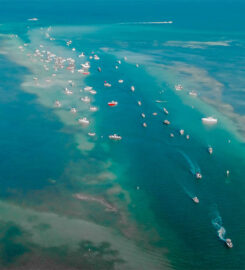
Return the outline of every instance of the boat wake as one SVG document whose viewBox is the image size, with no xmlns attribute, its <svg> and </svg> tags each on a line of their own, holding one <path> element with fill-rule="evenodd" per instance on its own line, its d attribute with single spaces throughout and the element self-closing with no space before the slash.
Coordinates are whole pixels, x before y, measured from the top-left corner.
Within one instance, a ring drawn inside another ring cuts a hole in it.
<svg viewBox="0 0 245 270">
<path fill-rule="evenodd" d="M 226 230 L 223 226 L 223 224 L 222 219 L 218 211 L 216 211 L 215 216 L 212 220 L 212 224 L 217 231 L 217 236 L 218 234 L 219 239 L 225 242 L 226 242 L 225 236 L 226 234 Z"/>
<path fill-rule="evenodd" d="M 196 175 L 196 173 L 201 173 L 200 167 L 191 160 L 189 156 L 182 151 L 179 151 L 184 158 L 187 162 L 190 168 L 190 172 L 194 175 Z"/>
</svg>

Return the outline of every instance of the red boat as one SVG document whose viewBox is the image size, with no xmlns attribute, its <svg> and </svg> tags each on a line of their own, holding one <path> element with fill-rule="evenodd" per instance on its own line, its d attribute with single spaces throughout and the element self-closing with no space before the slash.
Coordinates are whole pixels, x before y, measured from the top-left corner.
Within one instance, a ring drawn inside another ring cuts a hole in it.
<svg viewBox="0 0 245 270">
<path fill-rule="evenodd" d="M 89 75 L 91 73 L 87 72 L 83 72 L 83 75 Z"/>
<path fill-rule="evenodd" d="M 112 102 L 108 102 L 108 105 L 112 107 L 115 106 L 119 105 L 118 104 L 118 102 L 116 101 L 110 101 Z"/>
</svg>

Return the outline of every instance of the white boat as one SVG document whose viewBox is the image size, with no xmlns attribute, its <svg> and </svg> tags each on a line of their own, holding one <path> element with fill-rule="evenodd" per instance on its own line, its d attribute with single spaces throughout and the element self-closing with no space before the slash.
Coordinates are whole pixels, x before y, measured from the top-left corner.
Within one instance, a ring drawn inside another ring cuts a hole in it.
<svg viewBox="0 0 245 270">
<path fill-rule="evenodd" d="M 133 86 L 131 86 L 131 91 L 134 92 L 135 91 L 135 87 Z"/>
<path fill-rule="evenodd" d="M 100 60 L 100 58 L 96 55 L 94 55 L 94 60 Z"/>
<path fill-rule="evenodd" d="M 209 145 L 208 150 L 209 154 L 211 155 L 213 152 L 213 148 L 210 146 Z"/>
<path fill-rule="evenodd" d="M 196 174 L 196 178 L 199 179 L 203 178 L 202 177 L 201 173 L 197 172 Z"/>
<path fill-rule="evenodd" d="M 118 60 L 117 63 L 120 64 L 121 64 L 121 60 Z"/>
<path fill-rule="evenodd" d="M 76 51 L 76 49 L 74 48 L 72 48 L 72 51 Z"/>
<path fill-rule="evenodd" d="M 80 58 L 85 56 L 86 55 L 82 52 L 78 57 Z"/>
<path fill-rule="evenodd" d="M 118 69 L 120 67 L 116 66 L 115 65 L 115 69 Z"/>
<path fill-rule="evenodd" d="M 56 100 L 54 104 L 55 107 L 60 108 L 61 106 L 61 102 L 57 100 Z"/>
<path fill-rule="evenodd" d="M 68 95 L 72 95 L 74 93 L 72 91 L 67 88 L 65 88 L 65 94 Z"/>
<path fill-rule="evenodd" d="M 170 114 L 169 113 L 168 111 L 164 106 L 163 110 L 166 115 Z"/>
<path fill-rule="evenodd" d="M 157 112 L 153 112 L 152 115 L 155 116 L 157 115 Z"/>
<path fill-rule="evenodd" d="M 89 62 L 84 63 L 86 64 L 81 64 L 83 68 L 88 69 L 90 68 L 90 66 Z"/>
<path fill-rule="evenodd" d="M 147 124 L 145 122 L 141 125 L 143 125 L 143 127 L 147 127 Z"/>
<path fill-rule="evenodd" d="M 170 137 L 173 138 L 174 136 L 174 134 L 172 133 L 170 133 Z"/>
<path fill-rule="evenodd" d="M 90 94 L 95 95 L 97 92 L 94 90 L 90 90 L 90 92 L 89 90 Z"/>
<path fill-rule="evenodd" d="M 139 66 L 139 64 L 136 64 L 137 69 Z"/>
<path fill-rule="evenodd" d="M 200 119 L 202 120 L 203 124 L 214 125 L 212 124 L 217 124 L 218 120 L 218 119 L 211 117 L 208 117 Z"/>
<path fill-rule="evenodd" d="M 80 118 L 78 121 L 80 124 L 85 125 L 89 125 L 90 122 L 89 121 L 85 116 L 84 118 Z"/>
<path fill-rule="evenodd" d="M 111 87 L 111 84 L 105 81 L 104 84 L 105 87 Z"/>
<path fill-rule="evenodd" d="M 31 18 L 29 19 L 27 20 L 29 21 L 38 21 L 38 18 Z"/>
<path fill-rule="evenodd" d="M 165 125 L 169 125 L 170 123 L 170 121 L 168 120 L 164 120 L 163 122 Z"/>
<path fill-rule="evenodd" d="M 71 108 L 70 112 L 74 114 L 77 112 L 76 108 L 72 107 L 74 108 Z"/>
<path fill-rule="evenodd" d="M 188 140 L 190 139 L 190 135 L 187 134 L 186 137 L 187 141 Z"/>
<path fill-rule="evenodd" d="M 184 130 L 182 129 L 179 131 L 180 135 L 184 135 Z"/>
<path fill-rule="evenodd" d="M 111 135 L 109 135 L 109 139 L 114 140 L 120 140 L 123 138 L 119 135 L 115 134 Z"/>
<path fill-rule="evenodd" d="M 145 114 L 143 113 L 140 115 L 144 118 L 145 118 Z"/>
<path fill-rule="evenodd" d="M 142 105 L 141 101 L 138 101 L 138 105 L 141 106 Z"/>
<path fill-rule="evenodd" d="M 84 73 L 84 69 L 78 69 L 77 72 L 82 73 Z"/>
<path fill-rule="evenodd" d="M 93 88 L 89 86 L 86 86 L 84 89 L 84 91 L 91 91 Z"/>
<path fill-rule="evenodd" d="M 99 111 L 98 110 L 98 108 L 94 106 L 92 106 L 88 109 L 93 112 Z"/>
<path fill-rule="evenodd" d="M 86 97 L 81 98 L 82 101 L 86 103 L 89 103 L 91 101 L 89 97 L 88 96 L 84 96 Z"/>
<path fill-rule="evenodd" d="M 88 135 L 92 137 L 93 137 L 97 134 L 95 133 L 93 133 L 89 132 Z"/>
<path fill-rule="evenodd" d="M 177 84 L 176 86 L 175 84 L 175 90 L 178 91 L 179 91 L 183 90 L 183 86 L 181 84 Z"/>
<path fill-rule="evenodd" d="M 121 80 L 118 80 L 118 83 L 123 83 L 125 81 Z"/>
<path fill-rule="evenodd" d="M 197 92 L 193 91 L 190 91 L 189 94 L 190 96 L 197 97 Z"/>
<path fill-rule="evenodd" d="M 227 238 L 225 241 L 226 244 L 228 248 L 233 248 L 233 244 L 231 240 L 232 239 Z"/>
<path fill-rule="evenodd" d="M 197 198 L 196 196 L 192 198 L 193 201 L 198 204 L 199 202 L 198 196 Z"/>
</svg>

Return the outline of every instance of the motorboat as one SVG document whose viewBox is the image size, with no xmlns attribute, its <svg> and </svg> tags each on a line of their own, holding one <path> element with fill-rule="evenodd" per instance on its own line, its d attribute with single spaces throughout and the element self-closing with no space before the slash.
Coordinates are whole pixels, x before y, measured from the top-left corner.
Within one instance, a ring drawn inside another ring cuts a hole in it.
<svg viewBox="0 0 245 270">
<path fill-rule="evenodd" d="M 76 49 L 74 48 L 72 48 L 72 51 L 76 51 Z"/>
<path fill-rule="evenodd" d="M 118 83 L 123 83 L 125 81 L 121 80 L 118 80 Z"/>
<path fill-rule="evenodd" d="M 90 67 L 90 66 L 89 62 L 84 63 L 86 64 L 81 64 L 82 67 L 86 69 L 89 69 Z"/>
<path fill-rule="evenodd" d="M 147 127 L 147 124 L 145 122 L 141 125 L 143 125 L 143 127 Z"/>
<path fill-rule="evenodd" d="M 210 146 L 209 145 L 208 150 L 209 154 L 211 155 L 213 152 L 213 148 Z"/>
<path fill-rule="evenodd" d="M 94 60 L 100 60 L 100 58 L 96 55 L 94 55 Z"/>
<path fill-rule="evenodd" d="M 180 135 L 184 135 L 184 130 L 182 129 L 179 131 Z"/>
<path fill-rule="evenodd" d="M 89 132 L 88 135 L 92 137 L 93 137 L 97 134 L 93 132 L 94 133 Z"/>
<path fill-rule="evenodd" d="M 225 239 L 226 246 L 229 248 L 233 248 L 233 244 L 231 240 L 232 239 L 226 238 L 228 239 Z"/>
<path fill-rule="evenodd" d="M 175 84 L 175 90 L 178 91 L 179 91 L 183 90 L 183 86 L 181 84 L 177 84 L 176 86 Z"/>
<path fill-rule="evenodd" d="M 93 88 L 90 86 L 86 86 L 84 89 L 84 91 L 91 91 Z"/>
<path fill-rule="evenodd" d="M 89 75 L 90 73 L 91 72 L 86 72 L 88 71 L 81 73 L 84 75 Z"/>
<path fill-rule="evenodd" d="M 138 105 L 141 106 L 142 105 L 141 101 L 138 101 Z"/>
<path fill-rule="evenodd" d="M 170 133 L 170 137 L 173 138 L 174 136 L 174 134 L 172 133 Z"/>
<path fill-rule="evenodd" d="M 204 125 L 205 124 L 212 125 L 213 124 L 217 124 L 218 120 L 218 119 L 211 117 L 205 117 L 201 119 Z"/>
<path fill-rule="evenodd" d="M 153 112 L 152 115 L 155 116 L 157 115 L 157 112 Z"/>
<path fill-rule="evenodd" d="M 201 173 L 197 172 L 196 174 L 196 178 L 199 179 L 203 178 L 202 177 Z"/>
<path fill-rule="evenodd" d="M 101 68 L 102 67 L 98 67 L 97 71 L 98 70 L 100 73 L 102 71 Z"/>
<path fill-rule="evenodd" d="M 189 94 L 190 96 L 197 97 L 197 92 L 193 91 L 190 91 Z"/>
<path fill-rule="evenodd" d="M 88 109 L 93 112 L 99 111 L 98 110 L 98 108 L 94 106 L 92 106 Z"/>
<path fill-rule="evenodd" d="M 133 86 L 131 86 L 131 91 L 134 92 L 135 91 L 135 87 Z"/>
<path fill-rule="evenodd" d="M 199 200 L 197 196 L 196 196 L 191 199 L 197 204 L 199 203 Z"/>
<path fill-rule="evenodd" d="M 90 94 L 94 95 L 98 93 L 94 90 L 90 90 L 90 92 L 89 90 Z"/>
<path fill-rule="evenodd" d="M 112 107 L 119 105 L 118 104 L 118 102 L 116 101 L 111 101 L 107 103 L 109 104 L 108 105 Z"/>
<path fill-rule="evenodd" d="M 118 69 L 120 67 L 116 66 L 115 65 L 115 69 Z"/>
<path fill-rule="evenodd" d="M 228 169 L 226 172 L 226 176 L 229 177 L 230 173 L 230 171 Z"/>
<path fill-rule="evenodd" d="M 81 97 L 81 101 L 86 102 L 84 103 L 89 103 L 91 101 L 89 97 L 87 96 L 86 96 L 82 98 Z"/>
<path fill-rule="evenodd" d="M 137 69 L 139 66 L 139 64 L 136 64 Z"/>
<path fill-rule="evenodd" d="M 55 107 L 60 108 L 61 106 L 61 102 L 57 100 L 56 100 L 54 104 Z"/>
<path fill-rule="evenodd" d="M 164 106 L 163 110 L 166 115 L 170 114 L 169 113 L 168 111 Z"/>
<path fill-rule="evenodd" d="M 187 134 L 186 137 L 187 141 L 188 140 L 190 139 L 190 135 Z"/>
<path fill-rule="evenodd" d="M 80 58 L 85 56 L 86 55 L 82 52 L 78 57 Z"/>
<path fill-rule="evenodd" d="M 72 95 L 74 93 L 72 91 L 67 88 L 65 88 L 65 94 L 68 95 Z"/>
<path fill-rule="evenodd" d="M 141 115 L 144 119 L 146 117 L 144 113 L 141 114 Z"/>
<path fill-rule="evenodd" d="M 120 64 L 121 64 L 121 60 L 118 60 L 117 63 Z"/>
<path fill-rule="evenodd" d="M 111 84 L 105 81 L 104 84 L 105 87 L 111 87 Z"/>
<path fill-rule="evenodd" d="M 93 56 L 89 56 L 89 59 L 93 59 Z"/>
<path fill-rule="evenodd" d="M 165 125 L 169 125 L 170 123 L 170 121 L 168 120 L 164 120 L 163 122 Z"/>
<path fill-rule="evenodd" d="M 90 122 L 89 121 L 85 116 L 84 118 L 80 118 L 78 121 L 80 124 L 85 125 L 89 125 Z"/>
<path fill-rule="evenodd" d="M 71 108 L 70 112 L 74 114 L 77 112 L 76 108 L 72 107 L 74 108 Z"/>
<path fill-rule="evenodd" d="M 119 135 L 115 134 L 111 135 L 109 135 L 109 139 L 114 140 L 120 140 L 123 138 Z"/>
</svg>

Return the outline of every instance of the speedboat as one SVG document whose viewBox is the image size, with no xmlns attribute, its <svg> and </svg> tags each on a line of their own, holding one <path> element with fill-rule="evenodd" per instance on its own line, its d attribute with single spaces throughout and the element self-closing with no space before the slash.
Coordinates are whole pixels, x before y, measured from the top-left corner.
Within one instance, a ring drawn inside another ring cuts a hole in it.
<svg viewBox="0 0 245 270">
<path fill-rule="evenodd" d="M 198 204 L 199 202 L 198 196 L 197 198 L 196 196 L 192 198 L 193 201 Z"/>
<path fill-rule="evenodd" d="M 84 89 L 84 91 L 91 91 L 93 88 L 90 86 L 86 86 Z"/>
<path fill-rule="evenodd" d="M 136 64 L 137 69 L 139 66 L 139 64 Z"/>
<path fill-rule="evenodd" d="M 125 81 L 121 80 L 118 80 L 118 83 L 123 83 Z"/>
<path fill-rule="evenodd" d="M 155 116 L 157 115 L 157 112 L 153 112 L 152 115 Z"/>
<path fill-rule="evenodd" d="M 168 120 L 164 120 L 163 122 L 165 125 L 169 125 L 170 123 L 170 121 Z"/>
<path fill-rule="evenodd" d="M 54 104 L 55 107 L 60 108 L 61 106 L 61 102 L 57 100 L 56 100 Z"/>
<path fill-rule="evenodd" d="M 92 137 L 93 137 L 97 134 L 95 133 L 93 133 L 89 132 L 88 135 Z"/>
<path fill-rule="evenodd" d="M 172 133 L 170 133 L 170 137 L 173 138 L 174 136 L 174 134 Z"/>
<path fill-rule="evenodd" d="M 233 243 L 232 243 L 231 239 L 227 238 L 226 240 L 225 238 L 225 242 L 228 248 L 232 248 L 233 247 Z"/>
<path fill-rule="evenodd" d="M 93 112 L 99 111 L 98 110 L 98 108 L 94 106 L 91 106 L 89 110 Z"/>
<path fill-rule="evenodd" d="M 199 179 L 203 178 L 202 177 L 201 173 L 197 172 L 196 174 L 196 178 Z"/>
<path fill-rule="evenodd" d="M 229 177 L 230 171 L 228 169 L 226 172 L 226 176 Z"/>
<path fill-rule="evenodd" d="M 186 137 L 187 141 L 188 140 L 190 139 L 190 135 L 187 134 Z"/>
<path fill-rule="evenodd" d="M 115 134 L 111 135 L 109 135 L 109 139 L 114 140 L 120 140 L 123 138 L 119 135 Z"/>
<path fill-rule="evenodd" d="M 197 97 L 197 93 L 194 91 L 190 91 L 189 94 L 190 96 Z"/>
<path fill-rule="evenodd" d="M 133 86 L 131 86 L 131 91 L 134 92 L 135 91 L 135 87 Z"/>
<path fill-rule="evenodd" d="M 85 116 L 84 118 L 80 118 L 78 121 L 80 124 L 85 125 L 89 125 L 90 122 L 89 121 Z"/>
<path fill-rule="evenodd" d="M 72 48 L 72 51 L 76 51 L 76 49 L 74 48 Z"/>
<path fill-rule="evenodd" d="M 105 81 L 104 84 L 105 87 L 111 87 L 111 84 Z"/>
<path fill-rule="evenodd" d="M 142 105 L 141 101 L 138 101 L 138 105 L 141 106 Z"/>
<path fill-rule="evenodd" d="M 82 101 L 86 103 L 89 103 L 91 101 L 89 97 L 88 96 L 84 96 L 86 97 L 81 98 Z"/>
<path fill-rule="evenodd" d="M 213 152 L 213 149 L 210 145 L 208 148 L 209 155 L 210 154 L 214 153 Z"/>
<path fill-rule="evenodd" d="M 184 135 L 184 130 L 182 129 L 179 131 L 180 135 Z"/>
<path fill-rule="evenodd" d="M 118 69 L 120 67 L 116 66 L 115 65 L 115 69 Z"/>
<path fill-rule="evenodd" d="M 70 112 L 74 114 L 77 112 L 76 108 L 72 107 L 74 108 L 71 108 Z"/>
<path fill-rule="evenodd" d="M 118 60 L 117 63 L 120 64 L 121 64 L 121 60 Z"/>
<path fill-rule="evenodd" d="M 102 71 L 101 68 L 102 67 L 98 67 L 97 71 L 98 70 L 100 73 Z"/>
<path fill-rule="evenodd" d="M 169 114 L 168 110 L 164 107 L 163 109 L 164 113 L 168 115 Z"/>
<path fill-rule="evenodd" d="M 143 113 L 140 115 L 144 118 L 145 118 L 145 114 Z"/>
<path fill-rule="evenodd" d="M 108 102 L 108 105 L 112 107 L 115 106 L 119 105 L 118 104 L 118 102 L 116 101 L 110 101 L 112 102 Z"/>
<path fill-rule="evenodd" d="M 177 84 L 176 86 L 175 84 L 175 90 L 178 91 L 179 91 L 183 90 L 183 86 L 181 84 Z"/>
<path fill-rule="evenodd" d="M 212 124 L 210 125 L 215 124 L 218 122 L 218 119 L 211 117 L 208 117 L 200 119 L 202 120 L 203 124 Z"/>
<path fill-rule="evenodd" d="M 68 95 L 72 95 L 74 93 L 72 91 L 67 88 L 65 90 L 65 94 Z"/>
<path fill-rule="evenodd" d="M 94 60 L 100 60 L 100 58 L 96 55 L 94 55 Z"/>
<path fill-rule="evenodd" d="M 143 127 L 147 127 L 147 124 L 145 122 L 141 125 L 143 125 Z"/>
</svg>

